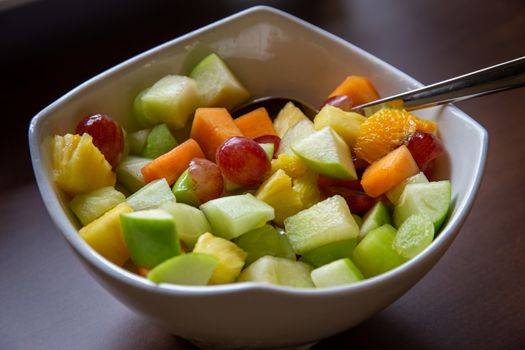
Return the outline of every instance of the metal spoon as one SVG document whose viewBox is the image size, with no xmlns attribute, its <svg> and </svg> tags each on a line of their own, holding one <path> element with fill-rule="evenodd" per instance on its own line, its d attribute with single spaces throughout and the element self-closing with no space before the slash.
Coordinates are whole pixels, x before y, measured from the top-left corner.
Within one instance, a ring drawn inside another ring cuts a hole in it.
<svg viewBox="0 0 525 350">
<path fill-rule="evenodd" d="M 456 102 L 480 96 L 525 86 L 525 56 L 519 58 L 430 85 L 406 92 L 384 98 L 365 104 L 353 107 L 352 111 L 360 112 L 369 115 L 379 106 L 398 101 L 402 101 L 406 110 L 415 110 L 448 103 Z M 269 96 L 256 99 L 241 106 L 232 112 L 234 117 L 239 116 L 256 108 L 265 107 L 271 116 L 275 116 L 286 103 L 290 101 L 303 111 L 307 117 L 313 119 L 318 111 L 306 103 L 294 98 Z"/>
</svg>

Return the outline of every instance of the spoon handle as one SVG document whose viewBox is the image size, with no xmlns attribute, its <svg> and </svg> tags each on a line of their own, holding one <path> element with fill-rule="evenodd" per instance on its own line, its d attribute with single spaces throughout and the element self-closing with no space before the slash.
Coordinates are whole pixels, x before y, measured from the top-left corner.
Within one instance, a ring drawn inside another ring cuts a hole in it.
<svg viewBox="0 0 525 350">
<path fill-rule="evenodd" d="M 352 110 L 361 110 L 365 108 L 374 106 L 379 104 L 396 100 L 400 100 L 404 102 L 404 108 L 408 110 L 414 110 L 447 103 L 455 102 L 475 97 L 525 86 L 525 56 L 519 58 L 476 71 L 457 77 L 403 93 L 381 99 L 352 108 Z"/>
</svg>

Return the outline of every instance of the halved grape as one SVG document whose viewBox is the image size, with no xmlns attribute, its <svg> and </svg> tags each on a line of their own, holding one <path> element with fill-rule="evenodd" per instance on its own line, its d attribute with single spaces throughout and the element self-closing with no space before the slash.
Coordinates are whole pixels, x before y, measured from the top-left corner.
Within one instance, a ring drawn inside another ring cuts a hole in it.
<svg viewBox="0 0 525 350">
<path fill-rule="evenodd" d="M 280 143 L 281 139 L 277 136 L 275 135 L 264 135 L 258 137 L 254 139 L 254 141 L 260 144 L 269 143 L 273 143 L 274 145 L 274 151 L 273 158 L 277 158 L 276 155 L 279 148 Z"/>
<path fill-rule="evenodd" d="M 94 145 L 99 149 L 109 163 L 114 167 L 118 164 L 121 155 L 124 148 L 124 137 L 122 129 L 117 122 L 107 115 L 103 114 L 93 114 L 85 117 L 77 124 L 76 133 L 80 135 L 87 133 L 92 136 Z"/>
<path fill-rule="evenodd" d="M 271 164 L 265 152 L 257 142 L 249 138 L 236 136 L 228 139 L 221 144 L 217 150 L 216 157 L 217 164 L 226 179 L 240 186 L 250 187 L 258 184 L 263 181 L 265 177 L 269 174 L 271 168 Z"/>
<path fill-rule="evenodd" d="M 423 171 L 430 166 L 429 163 L 436 158 L 444 153 L 444 148 L 441 142 L 434 134 L 423 132 L 416 132 L 409 137 L 408 141 L 407 146 L 412 156 L 416 162 L 419 168 Z"/>
<path fill-rule="evenodd" d="M 400 227 L 396 235 L 392 244 L 397 253 L 405 258 L 410 259 L 416 256 L 421 252 L 429 245 L 430 245 L 434 237 L 434 224 L 426 215 L 415 214 L 406 219 Z"/>
<path fill-rule="evenodd" d="M 351 213 L 360 215 L 364 215 L 367 211 L 373 207 L 376 202 L 376 199 L 369 196 L 363 191 L 351 189 L 346 187 L 330 186 L 322 189 L 324 194 L 328 197 L 330 197 L 337 194 L 343 197 L 347 203 L 350 209 Z"/>
<path fill-rule="evenodd" d="M 195 158 L 190 161 L 188 169 L 188 174 L 192 182 L 194 192 L 201 204 L 213 199 L 220 197 L 224 188 L 224 182 L 221 171 L 215 163 L 203 158 Z"/>
<path fill-rule="evenodd" d="M 321 105 L 320 110 L 325 104 L 331 105 L 340 109 L 347 112 L 350 111 L 353 105 L 353 102 L 351 98 L 345 95 L 336 95 L 338 96 L 333 96 L 324 101 L 325 102 Z"/>
</svg>

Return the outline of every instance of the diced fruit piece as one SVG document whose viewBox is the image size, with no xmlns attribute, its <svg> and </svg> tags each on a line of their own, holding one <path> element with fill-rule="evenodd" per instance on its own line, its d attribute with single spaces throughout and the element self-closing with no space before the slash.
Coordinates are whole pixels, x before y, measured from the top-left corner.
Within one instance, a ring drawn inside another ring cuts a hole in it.
<svg viewBox="0 0 525 350">
<path fill-rule="evenodd" d="M 253 140 L 262 145 L 263 144 L 273 144 L 273 153 L 270 159 L 276 158 L 277 153 L 279 149 L 281 140 L 278 136 L 274 135 L 264 135 L 253 139 Z"/>
<path fill-rule="evenodd" d="M 372 197 L 377 197 L 393 188 L 409 177 L 419 173 L 419 169 L 406 146 L 402 145 L 389 153 L 369 166 L 362 175 L 361 184 L 368 195 Z"/>
<path fill-rule="evenodd" d="M 212 275 L 218 264 L 219 260 L 215 257 L 208 254 L 198 253 L 188 253 L 171 258 L 158 265 L 148 273 L 147 278 L 154 283 L 166 283 L 184 285 L 198 285 L 202 286 L 207 285 Z"/>
<path fill-rule="evenodd" d="M 398 204 L 394 208 L 393 217 L 394 223 L 398 228 L 410 216 L 416 214 L 426 215 L 434 224 L 435 228 L 435 232 L 438 232 L 448 213 L 451 202 L 451 186 L 449 180 L 424 183 L 415 183 L 406 185 Z"/>
<path fill-rule="evenodd" d="M 131 156 L 127 156 L 120 162 L 116 169 L 116 173 L 118 182 L 124 186 L 127 190 L 133 193 L 137 191 L 141 188 L 146 184 L 142 175 L 141 170 L 144 166 L 151 162 L 151 159 L 139 157 Z"/>
<path fill-rule="evenodd" d="M 316 267 L 324 265 L 336 260 L 344 258 L 351 258 L 352 254 L 357 242 L 357 238 L 353 238 L 340 241 L 332 242 L 314 249 L 306 253 L 301 256 L 301 260 L 310 264 Z"/>
<path fill-rule="evenodd" d="M 86 133 L 81 136 L 68 134 L 64 136 L 55 136 L 53 142 L 53 174 L 54 180 L 59 188 L 71 195 L 88 192 L 104 187 L 115 185 L 116 177 L 112 171 L 111 166 L 97 147 L 92 143 L 92 137 Z"/>
<path fill-rule="evenodd" d="M 84 117 L 78 124 L 76 128 L 76 134 L 80 135 L 87 133 L 91 135 L 93 139 L 93 143 L 101 152 L 109 163 L 114 167 L 118 164 L 122 153 L 124 149 L 124 135 L 121 127 L 117 122 L 107 115 L 103 114 L 95 114 Z"/>
<path fill-rule="evenodd" d="M 73 198 L 69 204 L 71 209 L 79 219 L 84 226 L 96 219 L 106 212 L 113 208 L 120 203 L 125 201 L 125 196 L 114 188 L 115 187 L 104 187 L 88 193 L 82 194 L 78 194 Z"/>
<path fill-rule="evenodd" d="M 191 130 L 191 137 L 199 144 L 207 158 L 212 161 L 215 161 L 217 150 L 221 144 L 228 139 L 235 136 L 242 136 L 242 132 L 240 130 L 235 124 L 229 112 L 224 108 L 198 108 L 196 111 Z"/>
<path fill-rule="evenodd" d="M 148 135 L 141 155 L 147 158 L 156 158 L 166 153 L 178 145 L 177 141 L 175 139 L 171 133 L 168 127 L 164 122 L 152 128 Z"/>
<path fill-rule="evenodd" d="M 171 202 L 165 202 L 158 207 L 170 214 L 173 218 L 179 238 L 190 249 L 192 249 L 197 241 L 198 237 L 202 234 L 211 230 L 211 228 L 204 214 L 198 209 L 187 204 Z"/>
<path fill-rule="evenodd" d="M 193 206 L 199 206 L 201 203 L 199 199 L 195 193 L 194 185 L 189 175 L 188 170 L 185 170 L 173 186 L 172 191 L 176 198 L 176 201 L 187 204 Z"/>
<path fill-rule="evenodd" d="M 359 270 L 349 258 L 344 258 L 332 262 L 326 265 L 317 268 L 311 272 L 311 277 L 316 287 L 321 288 L 344 285 L 354 283 L 364 279 L 363 276 Z"/>
<path fill-rule="evenodd" d="M 234 122 L 241 131 L 244 136 L 249 138 L 254 139 L 261 136 L 268 135 L 276 135 L 273 125 L 268 113 L 264 107 L 260 107 L 235 119 L 234 118 Z"/>
<path fill-rule="evenodd" d="M 156 208 L 164 202 L 169 201 L 177 201 L 171 190 L 168 184 L 165 179 L 160 179 L 152 182 L 148 184 L 132 195 L 127 198 L 127 202 L 135 211 Z"/>
<path fill-rule="evenodd" d="M 104 214 L 79 230 L 79 235 L 88 245 L 105 258 L 115 264 L 121 266 L 128 260 L 129 256 L 128 250 L 124 241 L 120 220 L 120 214 L 133 212 L 132 208 L 124 202 Z"/>
<path fill-rule="evenodd" d="M 212 275 L 209 281 L 209 284 L 221 284 L 234 282 L 239 275 L 243 266 L 244 266 L 247 253 L 232 242 L 222 238 L 216 237 L 209 233 L 204 233 L 199 237 L 197 242 L 193 251 L 195 253 L 203 253 L 211 255 L 217 258 L 219 262 Z"/>
<path fill-rule="evenodd" d="M 318 175 L 318 185 L 322 191 L 331 187 L 335 187 L 337 188 L 342 187 L 355 190 L 363 190 L 359 180 L 347 180 L 331 178 L 323 175 Z"/>
<path fill-rule="evenodd" d="M 285 218 L 295 214 L 300 211 L 303 207 L 301 199 L 299 195 L 292 187 L 292 180 L 283 170 L 279 169 L 259 187 L 255 195 L 259 199 L 273 207 L 275 211 L 275 216 L 274 221 L 277 225 L 282 226 Z"/>
<path fill-rule="evenodd" d="M 343 139 L 329 127 L 325 127 L 292 146 L 293 151 L 305 162 L 308 167 L 320 174 L 336 178 L 353 180 L 357 178 L 350 151 L 347 145 Z"/>
<path fill-rule="evenodd" d="M 258 143 L 259 145 L 264 151 L 269 160 L 273 159 L 274 153 L 274 144 L 272 143 Z"/>
<path fill-rule="evenodd" d="M 182 128 L 198 106 L 199 100 L 197 85 L 193 79 L 184 76 L 174 75 L 168 75 L 159 80 L 140 97 L 140 101 L 143 113 L 149 124 L 166 123 L 170 128 L 175 129 Z"/>
<path fill-rule="evenodd" d="M 173 184 L 188 167 L 191 160 L 195 158 L 203 158 L 204 154 L 199 145 L 196 141 L 190 138 L 167 153 L 164 154 L 153 160 L 141 169 L 142 174 L 146 183 L 158 179 L 165 178 L 169 184 Z"/>
<path fill-rule="evenodd" d="M 415 183 L 427 183 L 429 182 L 427 178 L 423 172 L 419 172 L 418 174 L 408 177 L 396 186 L 390 190 L 385 193 L 386 196 L 390 201 L 394 205 L 398 204 L 400 198 L 403 191 L 408 184 Z"/>
<path fill-rule="evenodd" d="M 351 111 L 352 105 L 353 107 L 353 102 L 351 98 L 345 95 L 336 95 L 330 97 L 324 101 L 320 108 L 321 109 L 325 107 L 326 105 L 330 105 L 338 108 L 346 112 Z"/>
<path fill-rule="evenodd" d="M 254 262 L 244 270 L 242 272 L 238 279 L 239 282 L 254 282 L 301 288 L 313 288 L 314 285 L 311 279 L 310 274 L 313 269 L 310 265 L 302 262 L 289 260 L 284 258 L 269 256 L 264 256 Z"/>
<path fill-rule="evenodd" d="M 144 110 L 142 102 L 142 97 L 147 93 L 150 88 L 148 87 L 140 92 L 135 98 L 133 102 L 133 115 L 140 126 L 147 128 L 153 127 L 156 123 L 157 122 L 151 121 L 145 116 Z"/>
<path fill-rule="evenodd" d="M 249 98 L 250 94 L 230 70 L 222 59 L 217 54 L 213 53 L 206 57 L 195 66 L 188 76 L 196 80 L 201 103 L 205 107 L 214 106 L 223 106 L 229 109 L 240 104 Z"/>
<path fill-rule="evenodd" d="M 361 125 L 367 119 L 360 114 L 353 112 L 346 112 L 338 108 L 331 105 L 325 105 L 316 116 L 314 119 L 314 126 L 317 131 L 325 127 L 330 126 L 338 135 L 342 137 L 349 147 L 353 147 Z"/>
<path fill-rule="evenodd" d="M 232 239 L 241 235 L 249 231 L 262 226 L 269 221 L 275 218 L 274 209 L 269 205 L 249 194 L 245 194 L 219 198 L 209 201 L 200 206 L 205 215 L 212 227 L 212 232 L 221 237 L 228 239 Z"/>
<path fill-rule="evenodd" d="M 393 242 L 393 246 L 397 253 L 407 259 L 410 259 L 416 256 L 423 251 L 426 247 L 430 245 L 434 237 L 434 224 L 428 217 L 419 214 L 415 214 L 406 219 L 400 227 Z"/>
<path fill-rule="evenodd" d="M 444 148 L 440 140 L 433 133 L 421 132 L 419 131 L 414 134 L 410 135 L 408 139 L 407 147 L 421 170 L 425 170 L 426 165 L 444 153 Z"/>
<path fill-rule="evenodd" d="M 234 241 L 240 248 L 247 252 L 246 265 L 249 265 L 261 257 L 267 255 L 285 258 L 288 259 L 295 260 L 296 256 L 289 242 L 287 236 L 283 233 L 279 233 L 272 225 L 264 225 L 264 226 L 248 232 L 236 238 Z"/>
<path fill-rule="evenodd" d="M 373 207 L 377 200 L 369 196 L 364 192 L 359 190 L 355 190 L 345 187 L 330 186 L 323 189 L 323 194 L 329 197 L 336 195 L 342 196 L 345 200 L 351 212 L 359 215 L 363 215 L 369 210 Z"/>
<path fill-rule="evenodd" d="M 362 224 L 363 224 L 363 220 L 359 215 L 353 214 L 351 215 L 355 218 L 354 219 L 359 227 L 361 228 Z"/>
<path fill-rule="evenodd" d="M 277 159 L 273 159 L 271 162 L 271 174 L 275 173 L 279 169 L 284 170 L 286 174 L 295 179 L 303 176 L 308 170 L 305 164 L 297 155 L 293 154 L 285 154 L 287 153 L 278 155 Z"/>
<path fill-rule="evenodd" d="M 286 132 L 282 137 L 277 155 L 286 154 L 294 154 L 291 147 L 297 144 L 307 137 L 315 133 L 315 129 L 313 123 L 308 119 L 302 119 L 292 126 Z"/>
<path fill-rule="evenodd" d="M 362 239 L 368 232 L 386 224 L 392 224 L 390 214 L 387 208 L 382 201 L 378 201 L 363 217 L 363 222 L 360 228 L 360 239 Z"/>
<path fill-rule="evenodd" d="M 348 96 L 353 102 L 353 105 L 356 106 L 376 100 L 380 97 L 373 85 L 368 78 L 361 76 L 356 76 L 350 75 L 331 93 L 330 93 L 329 97 L 344 95 Z"/>
<path fill-rule="evenodd" d="M 371 163 L 387 154 L 407 140 L 409 136 L 413 134 L 418 130 L 429 128 L 431 127 L 426 125 L 434 125 L 433 122 L 420 119 L 403 109 L 398 109 L 386 108 L 380 110 L 369 117 L 366 121 L 361 124 L 357 138 L 354 147 L 354 151 L 357 156 Z"/>
<path fill-rule="evenodd" d="M 324 245 L 334 242 L 355 238 L 359 235 L 359 228 L 355 222 L 345 201 L 341 196 L 333 196 L 307 209 L 301 211 L 293 216 L 289 217 L 284 221 L 286 233 L 295 252 L 301 255 Z"/>
<path fill-rule="evenodd" d="M 231 137 L 223 142 L 217 150 L 216 158 L 217 164 L 224 177 L 230 181 L 240 186 L 250 187 L 260 184 L 270 171 L 271 167 L 271 163 L 266 154 L 259 144 L 253 140 L 245 137 Z"/>
<path fill-rule="evenodd" d="M 188 173 L 192 186 L 194 192 L 200 203 L 204 203 L 212 199 L 218 198 L 223 193 L 224 187 L 224 182 L 222 173 L 218 166 L 214 163 L 204 158 L 195 158 L 189 162 Z"/>
<path fill-rule="evenodd" d="M 282 138 L 288 130 L 300 121 L 304 120 L 308 121 L 308 119 L 300 109 L 295 106 L 292 102 L 288 102 L 281 110 L 273 122 L 274 129 L 279 137 Z"/>
<path fill-rule="evenodd" d="M 368 232 L 355 248 L 353 254 L 353 261 L 365 277 L 369 278 L 388 271 L 404 263 L 405 259 L 396 252 L 392 246 L 396 233 L 396 229 L 387 224 Z"/>
<path fill-rule="evenodd" d="M 293 183 L 292 188 L 299 196 L 302 203 L 302 209 L 306 209 L 317 203 L 321 200 L 321 194 L 318 185 L 318 176 L 315 172 L 311 171 L 307 171 L 303 176 L 296 178 L 292 180 Z"/>
<path fill-rule="evenodd" d="M 129 134 L 129 135 L 127 139 L 129 144 L 130 152 L 130 154 L 138 156 L 141 155 L 147 140 L 148 136 L 151 131 L 151 129 L 142 129 Z"/>
<path fill-rule="evenodd" d="M 172 216 L 163 210 L 157 209 L 151 209 L 122 214 L 120 218 L 125 242 L 131 258 L 136 265 L 148 268 L 152 268 L 166 260 L 181 253 L 178 236 Z"/>
</svg>

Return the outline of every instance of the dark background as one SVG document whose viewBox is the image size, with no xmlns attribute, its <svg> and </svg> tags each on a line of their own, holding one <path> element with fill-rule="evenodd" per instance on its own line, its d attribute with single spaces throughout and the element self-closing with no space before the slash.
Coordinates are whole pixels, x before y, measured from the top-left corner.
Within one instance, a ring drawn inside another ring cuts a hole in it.
<svg viewBox="0 0 525 350">
<path fill-rule="evenodd" d="M 430 83 L 517 57 L 525 55 L 525 0 L 482 1 L 377 0 L 285 1 L 160 1 L 61 1 L 39 0 L 0 11 L 0 95 L 1 117 L 0 158 L 3 162 L 0 178 L 0 272 L 0 349 L 192 349 L 191 345 L 148 323 L 123 307 L 93 281 L 74 258 L 47 215 L 34 183 L 27 146 L 27 127 L 32 116 L 75 86 L 118 63 L 152 47 L 243 9 L 258 4 L 267 4 L 284 10 L 333 33 L 383 59 L 425 83 Z M 440 262 L 421 282 L 395 303 L 359 326 L 319 343 L 315 348 L 384 348 L 401 347 L 409 349 L 525 349 L 525 231 L 523 227 L 525 190 L 525 92 L 524 88 L 457 104 L 488 129 L 490 142 L 486 171 L 476 203 L 458 238 Z"/>
</svg>

